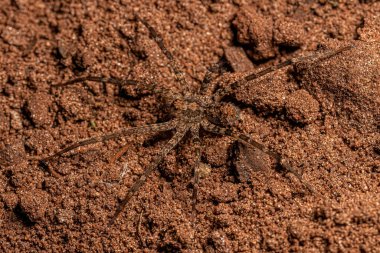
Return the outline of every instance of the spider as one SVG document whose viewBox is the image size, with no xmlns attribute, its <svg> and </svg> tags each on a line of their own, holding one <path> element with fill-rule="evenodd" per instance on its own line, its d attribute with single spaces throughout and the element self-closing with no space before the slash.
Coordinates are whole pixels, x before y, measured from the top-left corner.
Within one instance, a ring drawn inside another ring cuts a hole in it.
<svg viewBox="0 0 380 253">
<path fill-rule="evenodd" d="M 173 94 L 170 90 L 166 90 L 161 94 L 169 98 L 175 110 L 174 118 L 165 122 L 136 127 L 122 129 L 112 133 L 79 141 L 41 160 L 41 164 L 48 167 L 46 163 L 50 160 L 79 147 L 106 141 L 128 135 L 175 130 L 174 135 L 163 147 L 143 173 L 133 184 L 129 189 L 110 220 L 107 226 L 112 226 L 131 199 L 139 190 L 143 186 L 147 179 L 164 159 L 170 151 L 174 149 L 184 137 L 187 133 L 191 134 L 194 146 L 195 145 L 196 161 L 193 171 L 193 182 L 192 203 L 194 211 L 197 199 L 198 187 L 201 177 L 198 168 L 201 162 L 201 145 L 200 130 L 219 135 L 224 135 L 234 139 L 246 147 L 259 150 L 275 159 L 276 163 L 288 172 L 294 174 L 297 178 L 310 192 L 315 192 L 310 185 L 303 181 L 301 175 L 291 167 L 287 161 L 278 153 L 269 149 L 252 139 L 247 135 L 238 131 L 228 126 L 223 127 L 213 123 L 212 117 L 210 111 L 221 106 L 223 98 L 231 94 L 240 86 L 245 85 L 250 81 L 272 72 L 293 64 L 312 58 L 311 56 L 287 60 L 279 64 L 248 75 L 234 82 L 223 89 L 211 90 L 209 83 L 209 75 L 206 74 L 204 81 L 202 83 L 199 94 L 193 94 L 190 90 L 184 74 L 170 51 L 166 47 L 162 38 L 150 24 L 144 19 L 136 15 L 136 20 L 144 25 L 149 32 L 150 36 L 156 43 L 169 62 L 169 67 L 174 74 L 176 80 L 180 83 L 184 90 L 181 94 Z M 99 76 L 82 76 L 54 86 L 60 87 L 82 82 L 86 81 L 90 81 L 120 85 L 139 85 L 139 82 L 134 80 L 123 80 L 115 78 L 106 78 Z M 352 47 L 353 46 L 347 46 L 324 54 L 319 60 L 326 59 L 335 55 Z M 119 158 L 127 151 L 128 147 L 124 146 L 114 156 L 111 160 L 113 162 Z M 55 173 L 51 169 L 50 173 Z"/>
</svg>

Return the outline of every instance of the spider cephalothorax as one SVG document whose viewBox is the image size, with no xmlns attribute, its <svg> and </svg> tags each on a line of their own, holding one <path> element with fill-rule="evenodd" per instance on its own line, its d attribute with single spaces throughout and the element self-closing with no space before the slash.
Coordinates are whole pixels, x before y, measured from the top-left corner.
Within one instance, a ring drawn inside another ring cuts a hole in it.
<svg viewBox="0 0 380 253">
<path fill-rule="evenodd" d="M 195 102 L 191 102 L 180 100 L 178 100 L 174 102 L 174 106 L 177 112 L 177 117 L 181 117 L 183 121 L 187 122 L 188 123 L 197 123 L 201 121 L 201 120 L 204 116 L 204 109 L 202 106 Z"/>
<path fill-rule="evenodd" d="M 174 118 L 166 122 L 131 128 L 122 129 L 116 132 L 83 140 L 75 143 L 44 159 L 41 162 L 46 165 L 46 162 L 65 153 L 78 147 L 118 138 L 127 135 L 166 131 L 173 130 L 174 134 L 171 139 L 167 142 L 151 163 L 140 177 L 130 188 L 114 214 L 109 224 L 112 225 L 132 197 L 140 188 L 145 182 L 149 176 L 164 159 L 171 150 L 175 148 L 188 132 L 191 132 L 192 143 L 195 147 L 195 163 L 193 175 L 193 205 L 196 204 L 198 186 L 200 178 L 200 172 L 196 169 L 200 166 L 201 154 L 201 148 L 200 129 L 216 134 L 229 136 L 249 148 L 258 149 L 275 159 L 277 163 L 287 171 L 293 173 L 311 192 L 313 188 L 303 181 L 300 176 L 287 162 L 279 153 L 269 150 L 263 145 L 253 140 L 247 135 L 236 130 L 230 126 L 222 126 L 214 123 L 212 113 L 218 110 L 223 104 L 222 99 L 231 93 L 240 86 L 245 85 L 250 81 L 276 70 L 293 64 L 312 57 L 307 57 L 289 60 L 272 67 L 267 68 L 261 71 L 249 74 L 227 86 L 223 89 L 218 89 L 214 91 L 209 86 L 209 80 L 204 81 L 201 85 L 201 94 L 195 94 L 189 91 L 189 86 L 184 76 L 177 63 L 170 52 L 165 46 L 162 39 L 148 22 L 138 17 L 137 20 L 144 24 L 153 40 L 155 41 L 169 62 L 169 65 L 177 80 L 185 90 L 182 94 L 174 94 L 169 90 L 163 90 L 159 91 L 170 103 L 175 111 Z M 94 76 L 87 76 L 74 79 L 56 86 L 64 86 L 85 81 L 106 82 L 118 85 L 139 85 L 139 82 L 134 80 L 122 80 L 115 78 L 106 78 Z M 328 58 L 352 47 L 348 46 L 325 54 L 318 59 Z M 114 161 L 123 155 L 129 147 L 125 146 L 110 161 Z"/>
</svg>

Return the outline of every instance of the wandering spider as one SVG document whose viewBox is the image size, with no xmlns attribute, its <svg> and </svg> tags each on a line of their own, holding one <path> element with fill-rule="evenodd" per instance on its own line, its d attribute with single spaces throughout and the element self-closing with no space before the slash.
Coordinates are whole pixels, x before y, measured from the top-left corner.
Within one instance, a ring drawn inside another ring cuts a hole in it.
<svg viewBox="0 0 380 253">
<path fill-rule="evenodd" d="M 169 62 L 168 64 L 176 79 L 184 90 L 181 94 L 174 94 L 168 90 L 160 93 L 168 98 L 175 110 L 175 117 L 167 122 L 159 123 L 143 126 L 122 129 L 116 132 L 96 137 L 89 138 L 75 143 L 42 160 L 41 163 L 46 166 L 48 161 L 76 148 L 87 145 L 106 141 L 128 135 L 175 130 L 173 137 L 165 144 L 161 151 L 154 159 L 139 178 L 130 188 L 109 222 L 109 227 L 113 224 L 135 193 L 142 187 L 149 176 L 164 159 L 170 151 L 174 149 L 187 133 L 191 133 L 196 151 L 196 163 L 193 169 L 193 185 L 192 202 L 194 211 L 196 203 L 200 178 L 200 173 L 198 169 L 201 162 L 201 148 L 200 129 L 215 134 L 229 136 L 247 147 L 260 150 L 276 160 L 275 161 L 288 172 L 294 174 L 303 185 L 311 191 L 313 191 L 312 187 L 301 179 L 301 175 L 290 166 L 286 160 L 279 153 L 269 150 L 263 145 L 251 139 L 248 135 L 239 132 L 228 126 L 223 127 L 213 123 L 211 111 L 220 107 L 223 98 L 229 95 L 240 86 L 245 85 L 250 81 L 287 66 L 312 58 L 313 57 L 306 57 L 288 60 L 277 65 L 267 68 L 256 73 L 252 73 L 234 82 L 223 89 L 218 89 L 215 91 L 210 87 L 207 74 L 200 89 L 200 94 L 194 94 L 190 91 L 189 86 L 179 66 L 171 53 L 164 44 L 163 39 L 147 21 L 136 16 L 137 21 L 141 22 L 148 30 L 151 38 L 156 42 L 158 46 Z M 54 86 L 59 87 L 87 81 L 91 81 L 103 83 L 110 83 L 118 85 L 139 85 L 140 83 L 134 80 L 123 80 L 115 78 L 104 78 L 100 76 L 86 76 L 73 79 L 63 83 Z M 352 47 L 346 46 L 334 51 L 331 51 L 322 55 L 319 60 L 326 59 Z M 126 146 L 116 153 L 112 159 L 113 162 L 122 156 L 127 151 L 128 147 Z"/>
</svg>

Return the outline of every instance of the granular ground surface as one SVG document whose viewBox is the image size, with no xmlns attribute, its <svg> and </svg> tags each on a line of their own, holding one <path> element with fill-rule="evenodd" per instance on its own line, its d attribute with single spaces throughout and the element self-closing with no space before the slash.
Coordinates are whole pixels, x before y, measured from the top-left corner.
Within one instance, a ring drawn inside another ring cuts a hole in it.
<svg viewBox="0 0 380 253">
<path fill-rule="evenodd" d="M 380 252 L 380 29 L 380 1 L 295 1 L 204 0 L 184 1 L 78 1 L 0 0 L 0 248 L 2 252 Z M 198 90 L 209 66 L 221 61 L 226 63 L 228 69 L 218 77 L 215 73 L 210 83 L 221 89 L 248 74 L 290 59 L 315 55 L 286 68 L 275 71 L 239 87 L 222 101 L 221 113 L 213 116 L 283 156 L 315 191 L 311 193 L 292 173 L 286 173 L 261 151 L 248 149 L 228 137 L 205 133 L 200 134 L 203 148 L 200 180 L 196 206 L 192 208 L 193 170 L 195 149 L 191 138 L 186 137 L 168 154 L 111 227 L 107 225 L 129 188 L 159 152 L 172 133 L 135 135 L 79 148 L 49 161 L 47 166 L 41 166 L 38 161 L 79 140 L 102 135 L 124 128 L 167 121 L 172 112 L 159 93 L 140 89 L 132 85 L 120 86 L 89 81 L 63 87 L 52 86 L 79 76 L 91 75 L 135 80 L 156 85 L 175 93 L 187 88 Z M 182 87 L 170 71 L 167 60 L 142 23 L 135 19 L 135 13 L 145 19 L 157 31 L 185 74 L 190 87 Z M 349 45 L 353 47 L 327 59 L 320 59 L 323 54 Z M 113 164 L 110 159 L 125 144 L 128 151 Z"/>
</svg>

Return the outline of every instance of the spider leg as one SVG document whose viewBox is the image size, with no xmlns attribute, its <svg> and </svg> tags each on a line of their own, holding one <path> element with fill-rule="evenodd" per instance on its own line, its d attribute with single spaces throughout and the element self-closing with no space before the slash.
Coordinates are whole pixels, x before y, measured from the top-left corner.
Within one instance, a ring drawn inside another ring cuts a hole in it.
<svg viewBox="0 0 380 253">
<path fill-rule="evenodd" d="M 192 214 L 193 218 L 192 222 L 194 230 L 193 242 L 193 246 L 195 244 L 195 240 L 197 232 L 196 227 L 196 221 L 197 223 L 196 214 L 196 206 L 197 202 L 198 190 L 200 178 L 200 174 L 199 169 L 201 161 L 201 142 L 199 134 L 200 126 L 199 122 L 198 124 L 193 125 L 190 129 L 193 141 L 193 145 L 194 144 L 196 149 L 195 152 L 196 152 L 195 161 L 193 173 L 193 183 L 192 204 Z"/>
<path fill-rule="evenodd" d="M 52 87 L 58 87 L 67 86 L 73 84 L 79 83 L 85 81 L 91 81 L 105 83 L 110 83 L 115 84 L 120 86 L 126 84 L 136 85 L 140 83 L 140 82 L 133 80 L 128 80 L 130 79 L 124 80 L 123 80 L 116 78 L 109 78 L 98 76 L 82 76 L 84 77 L 80 77 L 72 79 L 62 83 L 52 85 Z"/>
<path fill-rule="evenodd" d="M 342 52 L 353 48 L 353 45 L 349 45 L 336 50 L 325 53 L 321 56 L 317 57 L 314 55 L 296 58 L 287 60 L 274 66 L 269 67 L 262 70 L 256 73 L 252 73 L 234 82 L 230 85 L 224 89 L 220 89 L 215 93 L 213 97 L 216 102 L 220 102 L 223 98 L 231 93 L 240 86 L 250 81 L 258 78 L 272 72 L 293 64 L 304 61 L 310 59 L 316 58 L 320 61 L 326 60 Z"/>
<path fill-rule="evenodd" d="M 185 78 L 185 74 L 181 71 L 179 66 L 177 62 L 169 50 L 165 46 L 162 38 L 150 24 L 144 19 L 136 15 L 136 19 L 142 23 L 149 31 L 150 35 L 157 44 L 165 56 L 169 61 L 169 66 L 171 70 L 174 74 L 176 79 L 182 86 L 182 88 L 188 91 L 189 87 L 190 87 Z"/>
<path fill-rule="evenodd" d="M 231 137 L 250 147 L 256 148 L 267 154 L 275 159 L 278 164 L 283 167 L 286 171 L 291 173 L 296 176 L 296 177 L 310 192 L 315 193 L 315 190 L 308 183 L 304 182 L 301 175 L 289 165 L 287 161 L 278 153 L 270 150 L 263 145 L 253 140 L 247 135 L 240 133 L 234 131 L 228 128 L 223 128 L 206 121 L 201 124 L 206 131 L 217 134 L 230 136 Z"/>
<path fill-rule="evenodd" d="M 134 134 L 139 133 L 145 133 L 149 131 L 165 131 L 173 129 L 177 126 L 177 121 L 176 119 L 166 122 L 143 126 L 123 129 L 113 133 L 101 136 L 94 137 L 83 140 L 75 143 L 40 161 L 42 164 L 46 164 L 47 161 L 59 156 L 72 150 L 79 147 L 100 142 L 105 142 L 105 141 L 121 137 L 122 136 Z"/>
<path fill-rule="evenodd" d="M 211 88 L 210 85 L 211 80 L 212 82 L 213 76 L 211 75 L 215 74 L 218 76 L 217 77 L 228 71 L 228 66 L 229 68 L 228 62 L 224 60 L 222 60 L 212 65 L 211 67 L 207 68 L 207 71 L 202 81 L 200 91 L 201 94 L 208 94 L 212 92 L 210 90 L 214 89 L 214 84 Z"/>
<path fill-rule="evenodd" d="M 202 121 L 201 125 L 203 128 L 205 130 L 212 133 L 229 136 L 247 145 L 258 149 L 271 156 L 275 158 L 277 158 L 277 153 L 273 152 L 268 149 L 262 144 L 259 143 L 253 140 L 248 136 L 247 135 L 236 132 L 229 128 L 220 127 L 207 121 Z"/>
<path fill-rule="evenodd" d="M 158 165 L 162 162 L 164 158 L 172 149 L 176 147 L 181 140 L 189 129 L 188 125 L 179 125 L 175 134 L 166 144 L 160 153 L 155 157 L 153 161 L 140 177 L 131 187 L 128 191 L 126 195 L 118 207 L 115 213 L 107 226 L 112 226 L 117 218 L 123 210 L 135 193 L 142 187 L 149 176 Z"/>
<path fill-rule="evenodd" d="M 195 164 L 194 166 L 193 179 L 194 183 L 193 190 L 193 196 L 192 194 L 193 201 L 192 205 L 193 211 L 194 213 L 197 200 L 199 182 L 200 178 L 199 171 L 198 171 L 201 159 L 201 142 L 199 134 L 200 124 L 195 124 L 197 125 L 193 125 L 190 129 L 192 135 L 193 141 L 194 146 L 195 144 L 196 150 Z"/>
</svg>

